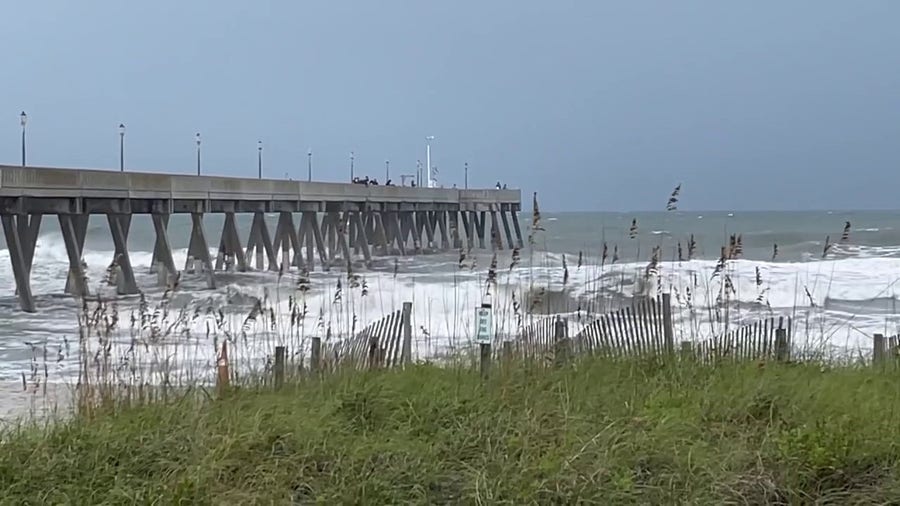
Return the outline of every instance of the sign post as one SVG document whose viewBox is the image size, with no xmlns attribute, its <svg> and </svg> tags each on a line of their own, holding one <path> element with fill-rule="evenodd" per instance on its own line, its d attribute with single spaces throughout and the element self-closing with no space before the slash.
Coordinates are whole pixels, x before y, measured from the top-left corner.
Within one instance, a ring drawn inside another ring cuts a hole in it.
<svg viewBox="0 0 900 506">
<path fill-rule="evenodd" d="M 480 350 L 480 370 L 483 379 L 487 379 L 489 375 L 491 356 L 491 350 L 494 334 L 492 307 L 490 303 L 482 303 L 480 307 L 476 308 L 476 340 L 479 344 Z"/>
</svg>

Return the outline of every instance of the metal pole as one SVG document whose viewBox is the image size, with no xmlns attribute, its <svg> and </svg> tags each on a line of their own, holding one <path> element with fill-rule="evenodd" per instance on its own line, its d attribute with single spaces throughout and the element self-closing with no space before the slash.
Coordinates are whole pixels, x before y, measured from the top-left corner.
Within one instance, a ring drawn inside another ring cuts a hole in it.
<svg viewBox="0 0 900 506">
<path fill-rule="evenodd" d="M 312 182 L 312 152 L 310 149 L 308 152 L 308 181 Z"/>
<path fill-rule="evenodd" d="M 262 144 L 261 140 L 259 141 L 258 142 L 258 178 L 262 180 Z"/>
<path fill-rule="evenodd" d="M 197 159 L 197 175 L 200 176 L 201 174 L 201 137 L 199 132 L 196 133 Z"/>
<path fill-rule="evenodd" d="M 468 190 L 468 163 L 466 162 L 464 166 L 464 188 Z"/>
<path fill-rule="evenodd" d="M 389 160 L 386 160 L 385 163 L 386 170 L 385 181 L 386 184 L 389 179 L 390 179 L 390 173 L 389 164 L 390 164 Z"/>
<path fill-rule="evenodd" d="M 425 172 L 426 176 L 425 187 L 429 188 L 432 186 L 431 181 L 432 181 L 431 168 L 431 153 L 430 142 L 434 137 L 429 135 L 426 139 L 426 163 Z"/>
<path fill-rule="evenodd" d="M 350 151 L 350 180 L 353 181 L 354 175 L 354 152 Z"/>
<path fill-rule="evenodd" d="M 125 129 L 124 124 L 120 123 L 119 128 L 120 132 L 120 172 L 124 172 L 124 141 Z"/>
<path fill-rule="evenodd" d="M 26 127 L 27 117 L 26 113 L 22 110 L 20 117 L 20 123 L 22 128 L 21 143 L 21 161 L 22 167 L 26 167 Z"/>
</svg>

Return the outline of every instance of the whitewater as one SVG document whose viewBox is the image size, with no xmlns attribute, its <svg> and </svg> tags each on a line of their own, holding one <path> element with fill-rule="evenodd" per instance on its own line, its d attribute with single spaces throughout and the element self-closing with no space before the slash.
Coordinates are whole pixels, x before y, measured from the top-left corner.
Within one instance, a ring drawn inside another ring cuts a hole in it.
<svg viewBox="0 0 900 506">
<path fill-rule="evenodd" d="M 676 339 L 706 339 L 726 329 L 772 316 L 793 317 L 795 346 L 813 342 L 853 350 L 869 348 L 872 333 L 897 335 L 900 324 L 896 305 L 900 291 L 900 236 L 893 226 L 900 217 L 896 212 L 736 213 L 593 213 L 548 215 L 533 247 L 524 247 L 515 263 L 510 250 L 496 251 L 496 283 L 488 283 L 494 252 L 475 250 L 460 261 L 459 252 L 378 258 L 368 267 L 355 263 L 352 272 L 360 277 L 352 284 L 344 267 L 311 273 L 309 292 L 298 291 L 298 273 L 236 272 L 217 273 L 218 290 L 206 290 L 202 275 L 184 273 L 177 291 L 166 295 L 171 319 L 181 310 L 201 315 L 182 324 L 188 335 L 169 336 L 165 354 L 175 354 L 178 367 L 212 372 L 219 336 L 210 335 L 211 308 L 225 316 L 225 329 L 251 335 L 240 351 L 243 362 L 265 368 L 276 345 L 285 343 L 293 306 L 305 304 L 298 347 L 307 346 L 310 335 L 336 340 L 352 335 L 408 301 L 413 303 L 414 356 L 420 360 L 437 357 L 470 347 L 475 333 L 474 308 L 487 300 L 493 304 L 497 339 L 513 339 L 528 325 L 550 315 L 563 315 L 570 321 L 570 336 L 596 316 L 629 303 L 635 295 L 672 294 Z M 84 307 L 63 292 L 69 262 L 58 231 L 48 224 L 38 239 L 31 279 L 39 312 L 32 314 L 19 312 L 7 249 L 0 249 L 0 382 L 8 384 L 41 376 L 44 382 L 74 381 L 78 370 L 78 318 Z M 128 322 L 140 309 L 141 297 L 114 298 L 114 289 L 102 283 L 114 251 L 99 219 L 91 221 L 84 256 L 90 285 L 95 294 L 113 301 L 119 320 L 115 340 L 124 348 L 134 336 Z M 153 239 L 151 227 L 136 217 L 129 246 L 139 285 L 150 308 L 158 307 L 165 294 L 149 271 Z M 185 265 L 187 225 L 174 216 L 170 227 L 176 266 Z M 719 253 L 730 234 L 742 234 L 743 254 L 720 265 Z M 247 322 L 248 312 L 263 298 L 272 318 Z M 692 234 L 697 247 L 692 259 L 678 258 L 678 242 L 684 249 Z M 848 241 L 837 242 L 845 220 L 856 224 Z M 632 220 L 637 218 L 640 231 L 631 239 L 628 230 Z M 836 243 L 823 258 L 822 249 L 828 236 Z M 658 263 L 649 269 L 653 249 L 658 247 Z M 214 216 L 206 225 L 211 233 L 218 232 Z M 779 255 L 772 259 L 773 243 L 778 245 Z M 249 224 L 240 222 L 244 238 Z M 619 257 L 612 263 L 613 247 Z"/>
</svg>

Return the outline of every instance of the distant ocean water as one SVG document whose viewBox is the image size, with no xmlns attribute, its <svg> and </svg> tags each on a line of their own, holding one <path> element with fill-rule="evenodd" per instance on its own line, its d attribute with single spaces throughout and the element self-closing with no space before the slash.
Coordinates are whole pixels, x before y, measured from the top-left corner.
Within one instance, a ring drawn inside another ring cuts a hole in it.
<svg viewBox="0 0 900 506">
<path fill-rule="evenodd" d="M 823 211 L 819 212 L 740 212 L 544 213 L 541 218 L 542 232 L 535 233 L 534 250 L 523 248 L 518 265 L 511 267 L 511 251 L 497 252 L 498 285 L 492 291 L 499 334 L 514 335 L 518 326 L 539 317 L 526 312 L 568 314 L 574 326 L 589 321 L 591 316 L 626 303 L 636 294 L 674 293 L 677 338 L 708 337 L 694 332 L 714 333 L 724 324 L 688 326 L 689 319 L 704 322 L 716 318 L 712 308 L 721 307 L 723 275 L 714 275 L 722 247 L 732 233 L 742 235 L 742 258 L 728 261 L 725 272 L 730 282 L 728 325 L 734 326 L 770 315 L 795 317 L 795 335 L 841 347 L 868 346 L 871 333 L 897 334 L 900 326 L 897 305 L 900 289 L 900 211 Z M 492 253 L 476 250 L 460 264 L 458 251 L 398 258 L 377 258 L 370 270 L 357 265 L 353 270 L 365 279 L 368 295 L 348 285 L 344 267 L 313 274 L 305 325 L 310 336 L 331 327 L 334 335 L 347 335 L 408 301 L 414 302 L 414 326 L 419 357 L 440 353 L 447 347 L 466 343 L 474 334 L 474 307 L 482 302 Z M 31 280 L 39 312 L 31 315 L 19 311 L 6 245 L 0 241 L 0 381 L 15 381 L 31 369 L 37 357 L 51 364 L 53 378 L 72 378 L 77 368 L 77 306 L 73 298 L 62 294 L 69 262 L 55 220 L 45 218 L 37 246 Z M 239 327 L 255 299 L 265 294 L 286 316 L 289 297 L 298 297 L 295 272 L 282 277 L 270 272 L 218 273 L 219 289 L 207 291 L 200 275 L 186 275 L 171 304 L 175 307 L 221 307 Z M 90 221 L 84 255 L 91 287 L 111 295 L 111 289 L 99 286 L 114 253 L 106 221 L 94 216 Z M 154 238 L 149 218 L 135 216 L 128 245 L 139 283 L 152 303 L 162 295 L 148 269 Z M 178 268 L 183 267 L 191 227 L 187 216 L 173 215 L 168 231 Z M 217 245 L 223 217 L 211 215 L 204 220 L 210 247 Z M 200 351 L 195 361 L 208 366 L 214 362 L 213 346 L 201 337 L 194 338 Z M 127 327 L 130 313 L 138 306 L 137 296 L 118 300 L 121 326 Z M 660 247 L 660 264 L 650 276 L 646 273 L 653 247 Z M 696 245 L 693 258 L 678 260 L 678 243 L 685 258 L 692 234 Z M 238 216 L 242 239 L 249 234 L 250 216 Z M 519 215 L 524 234 L 528 235 L 532 217 L 527 211 Z M 852 223 L 848 241 L 840 241 L 845 222 Z M 343 281 L 341 301 L 334 301 L 339 279 Z M 629 237 L 632 220 L 637 220 L 636 238 Z M 821 258 L 827 237 L 834 246 Z M 199 320 L 196 336 L 203 336 L 204 323 Z M 276 215 L 266 217 L 274 230 Z M 266 350 L 260 350 L 258 360 L 265 360 Z M 520 315 L 513 310 L 514 293 Z M 603 244 L 607 245 L 607 259 L 603 260 Z M 563 257 L 569 273 L 563 274 Z"/>
</svg>

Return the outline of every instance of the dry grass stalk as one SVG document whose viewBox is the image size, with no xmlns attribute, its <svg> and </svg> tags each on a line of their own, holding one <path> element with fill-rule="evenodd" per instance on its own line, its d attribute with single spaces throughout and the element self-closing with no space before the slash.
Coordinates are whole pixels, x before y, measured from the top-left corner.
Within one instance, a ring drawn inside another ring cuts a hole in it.
<svg viewBox="0 0 900 506">
<path fill-rule="evenodd" d="M 666 211 L 676 211 L 677 209 L 678 198 L 680 194 L 681 188 L 681 183 L 679 183 L 671 193 L 666 206 Z"/>
<path fill-rule="evenodd" d="M 851 223 L 850 221 L 846 221 L 842 232 L 841 238 L 841 242 L 844 243 L 848 242 L 849 240 L 851 229 Z"/>
</svg>

